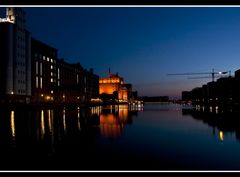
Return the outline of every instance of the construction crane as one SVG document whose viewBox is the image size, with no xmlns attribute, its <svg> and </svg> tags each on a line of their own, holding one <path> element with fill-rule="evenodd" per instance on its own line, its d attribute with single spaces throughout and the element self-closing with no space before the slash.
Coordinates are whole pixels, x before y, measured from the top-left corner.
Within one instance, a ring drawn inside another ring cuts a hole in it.
<svg viewBox="0 0 240 177">
<path fill-rule="evenodd" d="M 187 79 L 195 79 L 206 78 L 210 78 L 211 76 L 212 80 L 213 81 L 214 81 L 216 76 L 214 76 L 218 74 L 221 75 L 229 73 L 227 71 L 221 72 L 215 72 L 213 68 L 212 71 L 213 72 L 202 72 L 196 73 L 198 72 L 194 73 L 195 72 L 189 73 L 182 73 L 168 74 L 166 75 L 212 75 L 209 77 L 210 76 L 206 77 L 208 76 L 202 77 L 190 77 Z M 230 76 L 231 75 L 231 71 L 229 71 Z"/>
</svg>

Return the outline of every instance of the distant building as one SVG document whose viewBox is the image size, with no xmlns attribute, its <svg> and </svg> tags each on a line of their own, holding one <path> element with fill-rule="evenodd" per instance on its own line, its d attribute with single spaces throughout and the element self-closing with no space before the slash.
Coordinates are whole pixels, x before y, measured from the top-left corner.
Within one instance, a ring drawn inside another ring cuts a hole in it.
<svg viewBox="0 0 240 177">
<path fill-rule="evenodd" d="M 14 101 L 19 102 L 29 102 L 31 94 L 31 52 L 31 36 L 29 32 L 25 28 L 25 12 L 20 9 L 22 8 L 14 8 L 8 7 L 10 8 L 6 8 L 6 18 L 0 19 L 0 33 L 1 37 L 0 44 L 0 78 L 2 82 L 0 90 L 0 98 L 1 102 L 10 102 Z"/>
<path fill-rule="evenodd" d="M 112 95 L 112 98 L 118 99 L 120 101 L 128 101 L 129 96 L 128 94 L 128 90 L 126 86 L 124 84 L 124 79 L 117 74 L 119 73 L 113 74 L 109 72 L 109 76 L 106 78 L 100 78 L 99 81 L 99 94 L 102 95 Z"/>
<path fill-rule="evenodd" d="M 193 98 L 192 97 L 191 91 L 182 91 L 182 101 L 189 101 Z"/>
</svg>

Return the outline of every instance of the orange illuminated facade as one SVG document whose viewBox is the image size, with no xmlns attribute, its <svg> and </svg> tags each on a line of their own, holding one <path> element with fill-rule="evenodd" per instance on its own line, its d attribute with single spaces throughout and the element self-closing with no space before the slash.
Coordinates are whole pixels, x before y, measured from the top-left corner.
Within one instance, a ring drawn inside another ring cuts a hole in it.
<svg viewBox="0 0 240 177">
<path fill-rule="evenodd" d="M 106 136 L 104 137 L 115 138 L 120 137 L 122 133 L 124 127 L 127 122 L 129 117 L 128 112 L 128 105 L 118 105 L 120 106 L 111 107 L 111 110 L 114 112 L 108 113 L 101 113 L 100 116 L 100 129 L 101 135 Z"/>
<path fill-rule="evenodd" d="M 111 74 L 109 71 L 109 77 L 105 78 L 100 78 L 99 81 L 99 94 L 107 94 L 111 95 L 117 92 L 118 100 L 123 101 L 127 101 L 128 99 L 128 92 L 127 88 L 124 87 L 124 79 L 116 74 Z"/>
</svg>

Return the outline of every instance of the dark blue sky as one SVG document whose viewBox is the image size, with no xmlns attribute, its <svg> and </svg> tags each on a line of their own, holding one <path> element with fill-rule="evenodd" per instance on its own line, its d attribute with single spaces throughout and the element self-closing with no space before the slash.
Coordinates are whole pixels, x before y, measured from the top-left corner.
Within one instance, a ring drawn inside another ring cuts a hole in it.
<svg viewBox="0 0 240 177">
<path fill-rule="evenodd" d="M 27 27 L 34 37 L 58 49 L 59 56 L 72 63 L 79 62 L 86 68 L 94 68 L 94 72 L 101 77 L 106 76 L 110 66 L 112 72 L 117 72 L 124 77 L 125 81 L 133 84 L 133 88 L 139 91 L 139 95 L 167 95 L 171 97 L 181 97 L 181 90 L 190 90 L 194 87 L 199 86 L 211 80 L 211 78 L 206 80 L 197 80 L 187 79 L 188 76 L 167 76 L 168 73 L 199 72 L 211 72 L 212 68 L 218 71 L 226 71 L 231 70 L 233 75 L 235 70 L 240 69 L 240 8 L 236 8 L 192 7 L 188 8 L 184 7 L 160 7 L 156 8 L 144 7 L 133 8 L 113 7 L 108 8 L 100 7 L 88 8 L 84 7 L 72 8 L 48 7 L 50 8 L 25 8 L 27 15 Z"/>
</svg>

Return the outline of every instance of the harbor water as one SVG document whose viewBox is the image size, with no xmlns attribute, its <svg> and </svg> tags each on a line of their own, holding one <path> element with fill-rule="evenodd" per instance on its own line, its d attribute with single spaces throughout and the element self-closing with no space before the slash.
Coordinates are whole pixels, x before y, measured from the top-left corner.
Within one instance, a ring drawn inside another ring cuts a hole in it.
<svg viewBox="0 0 240 177">
<path fill-rule="evenodd" d="M 202 110 L 197 110 L 191 106 L 168 103 L 146 103 L 144 107 L 138 106 L 119 105 L 109 106 L 102 106 L 86 108 L 73 107 L 53 108 L 13 108 L 0 108 L 0 152 L 1 160 L 0 170 L 74 170 L 78 171 L 85 170 L 174 170 L 240 170 L 240 115 L 232 113 L 209 112 Z"/>
</svg>

